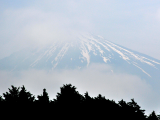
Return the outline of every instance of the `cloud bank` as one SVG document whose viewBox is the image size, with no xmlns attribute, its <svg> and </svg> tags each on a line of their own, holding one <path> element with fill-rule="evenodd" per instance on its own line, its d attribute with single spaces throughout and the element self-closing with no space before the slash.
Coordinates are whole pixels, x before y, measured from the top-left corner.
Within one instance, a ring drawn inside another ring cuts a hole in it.
<svg viewBox="0 0 160 120">
<path fill-rule="evenodd" d="M 47 88 L 46 89 L 50 97 L 50 100 L 53 100 L 53 98 L 56 98 L 57 92 L 60 92 L 60 87 L 62 87 L 64 83 L 65 84 L 71 84 L 76 87 L 79 92 L 79 93 L 84 95 L 85 92 L 88 91 L 89 95 L 93 97 L 96 97 L 99 93 L 107 99 L 112 99 L 116 101 L 117 102 L 123 99 L 129 103 L 130 99 L 134 98 L 136 102 L 140 105 L 142 109 L 145 109 L 147 114 L 151 113 L 154 110 L 159 112 L 159 108 L 158 107 L 160 98 L 156 96 L 156 95 L 155 91 L 153 91 L 151 86 L 144 80 L 140 79 L 139 77 L 123 73 L 115 73 L 111 71 L 110 72 L 111 67 L 106 65 L 100 64 L 93 64 L 89 67 L 81 70 L 60 70 L 58 71 L 56 70 L 48 72 L 43 70 L 35 70 L 35 69 L 17 72 L 13 72 L 1 71 L 0 74 L 0 82 L 1 86 L 0 90 L 1 94 L 8 91 L 8 88 L 11 88 L 11 84 L 17 87 L 24 85 L 28 91 L 29 91 L 37 97 L 37 95 L 39 95 L 43 93 L 43 88 Z"/>
</svg>

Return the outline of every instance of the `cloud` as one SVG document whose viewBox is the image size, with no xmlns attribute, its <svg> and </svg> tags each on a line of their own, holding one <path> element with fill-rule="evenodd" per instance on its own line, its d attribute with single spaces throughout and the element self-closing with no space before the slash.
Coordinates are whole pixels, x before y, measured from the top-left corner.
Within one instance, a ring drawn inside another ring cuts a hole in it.
<svg viewBox="0 0 160 120">
<path fill-rule="evenodd" d="M 1 26 L 0 31 L 1 31 L 0 36 L 1 41 L 0 47 L 1 51 L 5 51 L 5 54 L 1 53 L 0 58 L 4 57 L 14 52 L 22 49 L 29 46 L 42 45 L 46 45 L 52 43 L 56 41 L 72 41 L 76 40 L 77 36 L 77 34 L 85 33 L 87 31 L 92 29 L 93 27 L 92 23 L 85 17 L 82 16 L 76 17 L 75 16 L 71 17 L 66 16 L 64 13 L 60 13 L 48 11 L 45 11 L 31 7 L 26 7 L 28 8 L 14 9 L 7 9 L 2 13 L 1 14 L 3 19 L 0 21 L 2 21 L 0 25 Z"/>
<path fill-rule="evenodd" d="M 42 94 L 43 90 L 45 87 L 50 97 L 50 99 L 56 98 L 57 91 L 58 92 L 60 92 L 60 87 L 64 86 L 62 85 L 71 83 L 73 86 L 77 87 L 77 89 L 80 93 L 84 95 L 85 92 L 88 91 L 89 95 L 93 97 L 96 97 L 99 93 L 107 99 L 113 99 L 118 102 L 119 100 L 123 99 L 127 101 L 128 103 L 133 97 L 135 100 L 142 108 L 147 110 L 147 113 L 149 113 L 153 110 L 158 110 L 157 105 L 158 107 L 159 97 L 156 96 L 155 91 L 153 91 L 151 86 L 144 80 L 140 79 L 139 77 L 123 73 L 113 73 L 109 70 L 113 69 L 109 66 L 101 64 L 93 64 L 89 67 L 81 70 L 62 70 L 58 71 L 56 70 L 49 72 L 48 72 L 44 70 L 29 70 L 17 72 L 13 72 L 1 71 L 0 74 L 0 82 L 1 86 L 0 91 L 2 93 L 6 92 L 9 87 L 10 89 L 12 84 L 13 85 L 17 87 L 20 86 L 24 85 L 28 91 L 37 96 L 38 95 Z"/>
<path fill-rule="evenodd" d="M 77 31 L 81 31 L 80 27 L 76 29 L 77 25 L 78 27 L 82 26 L 84 27 L 87 23 L 85 25 L 85 21 L 84 19 L 80 20 L 68 18 L 66 16 L 52 12 L 47 12 L 40 10 L 39 10 L 32 8 L 25 8 L 27 9 L 22 9 L 14 10 L 10 9 L 5 11 L 4 15 L 8 20 L 6 24 L 9 23 L 11 23 L 8 27 L 10 26 L 11 32 L 12 32 L 16 33 L 14 35 L 12 40 L 18 40 L 15 42 L 19 42 L 21 41 L 24 43 L 29 42 L 27 43 L 32 43 L 36 42 L 36 44 L 45 44 L 52 41 L 52 42 L 58 40 L 65 40 L 72 39 L 72 37 L 76 32 Z M 86 25 L 85 29 L 87 29 L 87 27 Z M 69 34 L 73 33 L 72 34 L 72 35 Z M 82 30 L 85 31 L 84 29 Z"/>
</svg>

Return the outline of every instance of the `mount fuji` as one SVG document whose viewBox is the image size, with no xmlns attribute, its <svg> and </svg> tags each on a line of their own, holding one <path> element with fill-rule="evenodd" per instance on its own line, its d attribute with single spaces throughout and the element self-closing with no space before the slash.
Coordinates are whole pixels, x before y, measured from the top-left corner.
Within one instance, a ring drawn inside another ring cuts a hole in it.
<svg viewBox="0 0 160 120">
<path fill-rule="evenodd" d="M 112 74 L 118 70 L 116 69 L 120 69 L 122 73 L 123 72 L 141 77 L 141 78 L 146 80 L 150 83 L 153 84 L 158 87 L 158 86 L 160 79 L 160 60 L 155 59 L 146 55 L 129 49 L 116 44 L 109 41 L 100 36 L 97 36 L 89 34 L 90 35 L 81 35 L 74 41 L 66 41 L 64 42 L 60 41 L 60 42 L 56 41 L 49 45 L 44 47 L 27 48 L 13 54 L 0 60 L 0 70 L 6 70 L 13 71 L 31 69 L 43 69 L 47 70 L 66 69 L 82 69 L 89 66 L 93 63 L 100 63 L 109 65 L 113 67 L 114 68 L 110 70 Z"/>
</svg>

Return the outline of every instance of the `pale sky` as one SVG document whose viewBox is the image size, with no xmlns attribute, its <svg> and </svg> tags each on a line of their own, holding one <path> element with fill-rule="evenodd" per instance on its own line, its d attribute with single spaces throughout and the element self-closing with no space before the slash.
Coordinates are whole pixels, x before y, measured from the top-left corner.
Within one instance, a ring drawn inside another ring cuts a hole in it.
<svg viewBox="0 0 160 120">
<path fill-rule="evenodd" d="M 0 59 L 10 55 L 12 53 L 25 47 L 30 45 L 42 43 L 42 44 L 53 41 L 57 39 L 61 39 L 62 40 L 67 39 L 68 31 L 73 34 L 80 32 L 90 32 L 96 35 L 101 35 L 106 39 L 123 46 L 139 52 L 143 53 L 160 60 L 160 33 L 159 35 L 160 27 L 160 0 L 136 0 L 132 1 L 126 0 L 65 0 L 22 0 L 1 0 L 0 5 Z"/>
</svg>

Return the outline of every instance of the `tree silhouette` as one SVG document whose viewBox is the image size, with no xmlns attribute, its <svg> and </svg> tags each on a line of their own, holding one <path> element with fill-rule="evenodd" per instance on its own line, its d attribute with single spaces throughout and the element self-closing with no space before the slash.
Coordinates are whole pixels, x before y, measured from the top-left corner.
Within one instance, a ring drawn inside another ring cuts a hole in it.
<svg viewBox="0 0 160 120">
<path fill-rule="evenodd" d="M 132 110 L 134 115 L 134 117 L 138 118 L 142 120 L 146 118 L 146 116 L 144 112 L 146 111 L 144 110 L 139 109 L 142 108 L 133 100 L 135 99 L 131 99 L 131 102 L 126 103 L 130 106 L 130 110 Z"/>
<path fill-rule="evenodd" d="M 89 96 L 88 92 L 87 92 L 85 93 L 84 94 L 84 100 L 86 104 L 92 103 L 94 99 L 93 98 Z"/>
<path fill-rule="evenodd" d="M 65 84 L 67 85 L 63 85 L 63 87 L 60 87 L 60 93 L 57 93 L 56 98 L 57 99 L 54 99 L 56 106 L 56 114 L 59 114 L 60 118 L 58 119 L 71 119 L 70 117 L 74 115 L 75 116 L 77 116 L 79 114 L 79 110 L 80 110 L 82 106 L 81 106 L 83 98 L 83 96 L 79 94 L 78 90 L 77 92 L 75 86 L 73 86 L 70 84 Z"/>
<path fill-rule="evenodd" d="M 121 101 L 118 101 L 118 105 L 121 105 L 119 106 L 125 109 L 127 109 L 128 106 L 126 102 L 122 99 Z"/>
<path fill-rule="evenodd" d="M 86 119 L 84 120 L 93 119 L 109 119 L 116 120 L 120 119 L 125 120 L 148 120 L 158 120 L 160 117 L 160 115 L 156 115 L 154 111 L 147 117 L 144 114 L 145 110 L 142 110 L 140 106 L 133 100 L 135 99 L 131 99 L 131 102 L 125 102 L 123 99 L 117 103 L 113 100 L 106 99 L 105 97 L 100 94 L 98 94 L 98 96 L 93 98 L 89 96 L 88 92 L 84 93 L 84 96 L 80 94 L 77 90 L 76 92 L 76 87 L 71 85 L 72 84 L 67 84 L 60 87 L 60 92 L 56 94 L 56 99 L 53 99 L 53 101 L 49 101 L 49 97 L 47 93 L 45 87 L 43 90 L 43 94 L 37 96 L 38 100 L 35 100 L 35 96 L 34 96 L 29 92 L 27 92 L 26 87 L 25 89 L 24 84 L 19 91 L 20 87 L 14 87 L 12 84 L 10 89 L 9 87 L 9 92 L 3 93 L 3 99 L 1 95 L 0 98 L 0 104 L 1 110 L 3 110 L 2 114 L 8 113 L 6 120 L 10 118 L 8 117 L 16 118 L 18 114 L 22 116 L 26 116 L 27 118 L 26 114 L 28 114 L 28 118 L 26 119 L 32 119 L 30 116 L 33 116 L 33 119 L 49 119 L 53 116 L 58 118 L 59 119 Z M 73 117 L 73 115 L 77 117 L 77 118 Z"/>
<path fill-rule="evenodd" d="M 157 115 L 158 119 L 159 120 L 160 120 L 160 115 Z"/>
<path fill-rule="evenodd" d="M 18 103 L 19 91 L 20 88 L 18 87 L 19 88 L 12 86 L 14 85 L 11 85 L 12 89 L 8 88 L 9 90 L 9 94 L 8 92 L 4 93 L 3 94 L 4 99 L 5 97 L 5 102 L 12 103 Z"/>
<path fill-rule="evenodd" d="M 49 98 L 48 93 L 47 93 L 45 88 L 43 89 L 43 93 L 44 94 L 40 95 L 37 96 L 38 100 L 35 101 L 36 105 L 35 104 L 36 108 L 36 113 L 35 111 L 36 116 L 39 116 L 40 118 L 38 119 L 49 119 L 48 116 L 49 118 L 49 114 L 51 111 L 50 107 L 51 108 L 49 105 Z M 39 114 L 40 114 L 42 116 L 40 117 Z"/>
<path fill-rule="evenodd" d="M 74 104 L 78 104 L 82 102 L 83 98 L 83 96 L 79 94 L 78 90 L 77 92 L 75 86 L 73 86 L 70 84 L 65 84 L 67 85 L 62 85 L 64 86 L 60 88 L 60 93 L 57 93 L 56 97 L 58 98 L 54 99 L 55 101 L 56 102 L 64 105 L 65 103 L 65 105 Z"/>
<path fill-rule="evenodd" d="M 108 99 L 107 100 L 104 95 L 104 98 L 100 93 L 98 96 L 94 98 L 94 102 L 95 100 L 94 104 L 95 104 L 94 106 L 96 110 L 94 113 L 96 114 L 97 113 L 99 114 L 95 115 L 97 119 L 102 119 L 104 118 L 109 119 L 114 119 L 112 120 L 117 119 L 118 119 L 119 113 L 117 111 L 119 110 L 119 106 L 115 103 L 116 102 L 112 100 L 112 101 Z M 118 115 L 115 115 L 116 114 Z"/>
<path fill-rule="evenodd" d="M 25 103 L 25 104 L 30 102 L 34 102 L 35 97 L 31 95 L 33 94 L 29 93 L 31 92 L 27 92 L 23 84 L 22 88 L 21 86 L 21 90 L 19 90 L 20 88 L 19 86 L 18 88 L 13 86 L 14 85 L 11 85 L 12 89 L 8 88 L 9 90 L 9 92 L 3 93 L 3 95 L 5 99 L 4 100 L 5 102 L 14 103 Z"/>
<path fill-rule="evenodd" d="M 131 99 L 131 102 L 126 103 L 125 100 L 124 102 L 122 98 L 121 102 L 120 100 L 118 104 L 120 105 L 121 109 L 122 107 L 121 113 L 125 113 L 127 115 L 122 116 L 124 120 L 125 119 L 131 119 L 132 116 L 132 119 L 138 119 L 145 120 L 146 118 L 145 114 L 144 113 L 145 110 L 141 110 L 139 105 L 133 100 L 135 99 Z"/>
<path fill-rule="evenodd" d="M 34 96 L 29 92 L 27 92 L 27 91 L 24 86 L 24 84 L 21 88 L 21 91 L 19 93 L 19 97 L 18 101 L 21 103 L 26 103 L 24 104 L 29 103 L 33 103 L 35 100 L 35 96 Z"/>
<path fill-rule="evenodd" d="M 48 92 L 47 94 L 45 87 L 43 90 L 43 95 L 39 95 L 37 96 L 38 100 L 38 102 L 45 104 L 49 103 L 49 99 Z"/>
<path fill-rule="evenodd" d="M 148 116 L 148 120 L 158 120 L 158 116 L 154 113 L 156 112 L 154 111 Z"/>
<path fill-rule="evenodd" d="M 84 93 L 83 107 L 83 113 L 85 117 L 85 119 L 92 119 L 91 116 L 94 117 L 95 117 L 95 114 L 92 112 L 95 112 L 96 107 L 95 109 L 94 99 L 93 98 L 89 96 L 88 92 Z"/>
</svg>

